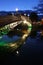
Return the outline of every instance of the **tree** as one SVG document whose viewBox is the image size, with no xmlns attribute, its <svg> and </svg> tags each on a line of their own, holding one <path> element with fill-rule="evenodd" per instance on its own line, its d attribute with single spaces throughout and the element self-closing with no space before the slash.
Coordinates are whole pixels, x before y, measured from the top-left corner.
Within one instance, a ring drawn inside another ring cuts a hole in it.
<svg viewBox="0 0 43 65">
<path fill-rule="evenodd" d="M 43 15 L 43 0 L 40 0 L 38 5 L 36 6 L 38 7 L 34 7 L 34 11 L 35 10 L 39 13 L 37 14 Z"/>
<path fill-rule="evenodd" d="M 38 21 L 38 17 L 37 13 L 33 12 L 32 12 L 29 17 L 30 18 L 32 22 L 37 22 Z"/>
</svg>

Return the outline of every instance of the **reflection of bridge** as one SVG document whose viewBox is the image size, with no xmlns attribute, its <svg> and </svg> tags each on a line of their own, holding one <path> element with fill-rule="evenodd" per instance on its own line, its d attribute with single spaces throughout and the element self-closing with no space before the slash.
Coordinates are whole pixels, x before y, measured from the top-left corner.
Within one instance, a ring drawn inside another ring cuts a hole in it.
<svg viewBox="0 0 43 65">
<path fill-rule="evenodd" d="M 19 21 L 19 24 L 18 22 L 14 22 L 4 26 L 5 27 L 0 28 L 0 35 L 3 34 L 1 35 L 6 34 L 14 28 L 19 25 L 22 21 Z"/>
<path fill-rule="evenodd" d="M 23 20 L 18 23 L 16 22 L 5 26 L 4 25 L 5 29 L 9 27 L 9 29 L 7 30 L 11 31 L 9 30 L 17 26 L 22 23 L 23 27 L 25 24 L 27 27 L 26 33 L 25 31 L 24 34 L 19 38 L 21 39 L 19 39 L 14 42 L 12 42 L 8 44 L 7 45 L 5 41 L 4 45 L 3 43 L 0 43 L 0 46 L 5 47 L 5 49 L 8 48 L 10 48 L 14 50 L 21 46 L 23 44 L 30 33 L 32 28 L 31 22 L 27 21 L 25 17 L 23 16 L 21 16 L 22 19 Z M 3 30 L 3 28 L 1 28 L 1 33 Z M 7 27 L 6 28 L 6 26 L 7 26 Z M 11 28 L 11 26 L 12 26 L 12 27 Z M 22 30 L 22 32 L 23 32 L 23 31 Z"/>
</svg>

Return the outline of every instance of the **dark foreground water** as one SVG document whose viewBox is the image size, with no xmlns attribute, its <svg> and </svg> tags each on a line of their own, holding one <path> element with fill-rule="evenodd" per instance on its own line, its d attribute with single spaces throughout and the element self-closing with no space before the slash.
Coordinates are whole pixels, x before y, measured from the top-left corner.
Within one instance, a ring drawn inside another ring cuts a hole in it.
<svg viewBox="0 0 43 65">
<path fill-rule="evenodd" d="M 10 52 L 0 52 L 0 65 L 2 64 L 5 65 L 30 65 L 35 64 L 33 65 L 37 64 L 38 61 L 38 65 L 41 63 L 42 63 L 43 63 L 43 37 L 42 40 L 40 35 L 37 35 L 35 38 L 31 37 L 33 38 L 29 37 L 28 37 L 26 41 L 21 47 L 14 51 Z M 13 40 L 14 42 L 14 38 L 14 36 L 12 40 L 11 39 L 10 37 L 10 41 L 12 41 Z M 8 36 L 7 38 L 6 36 L 5 35 L 4 39 L 6 38 L 8 41 Z M 18 53 L 17 54 L 17 52 L 18 52 Z M 34 64 L 34 62 L 35 62 L 35 63 Z M 42 64 L 42 65 L 43 65 L 43 64 Z"/>
</svg>

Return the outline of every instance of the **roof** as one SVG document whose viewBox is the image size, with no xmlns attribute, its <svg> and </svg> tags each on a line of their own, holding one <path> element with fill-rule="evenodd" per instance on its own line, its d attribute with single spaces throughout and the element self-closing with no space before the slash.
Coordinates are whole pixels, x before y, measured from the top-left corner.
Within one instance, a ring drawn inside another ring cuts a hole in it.
<svg viewBox="0 0 43 65">
<path fill-rule="evenodd" d="M 9 15 L 5 16 L 0 16 L 0 27 L 2 27 L 13 22 L 20 21 L 21 19 L 21 17 L 20 16 L 16 16 Z"/>
</svg>

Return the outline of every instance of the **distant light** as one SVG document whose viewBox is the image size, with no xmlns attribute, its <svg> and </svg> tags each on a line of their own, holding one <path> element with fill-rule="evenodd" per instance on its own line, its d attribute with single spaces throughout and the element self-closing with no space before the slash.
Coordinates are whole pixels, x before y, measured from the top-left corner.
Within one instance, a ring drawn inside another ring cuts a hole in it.
<svg viewBox="0 0 43 65">
<path fill-rule="evenodd" d="M 16 11 L 18 11 L 18 8 L 16 8 Z"/>
<path fill-rule="evenodd" d="M 16 46 L 16 44 L 10 44 L 10 47 L 12 47 Z"/>
<path fill-rule="evenodd" d="M 30 14 L 26 15 L 29 16 L 29 15 Z"/>
<path fill-rule="evenodd" d="M 16 51 L 17 54 L 19 54 L 19 51 Z"/>
<path fill-rule="evenodd" d="M 24 15 L 26 16 L 26 12 Z"/>
</svg>

